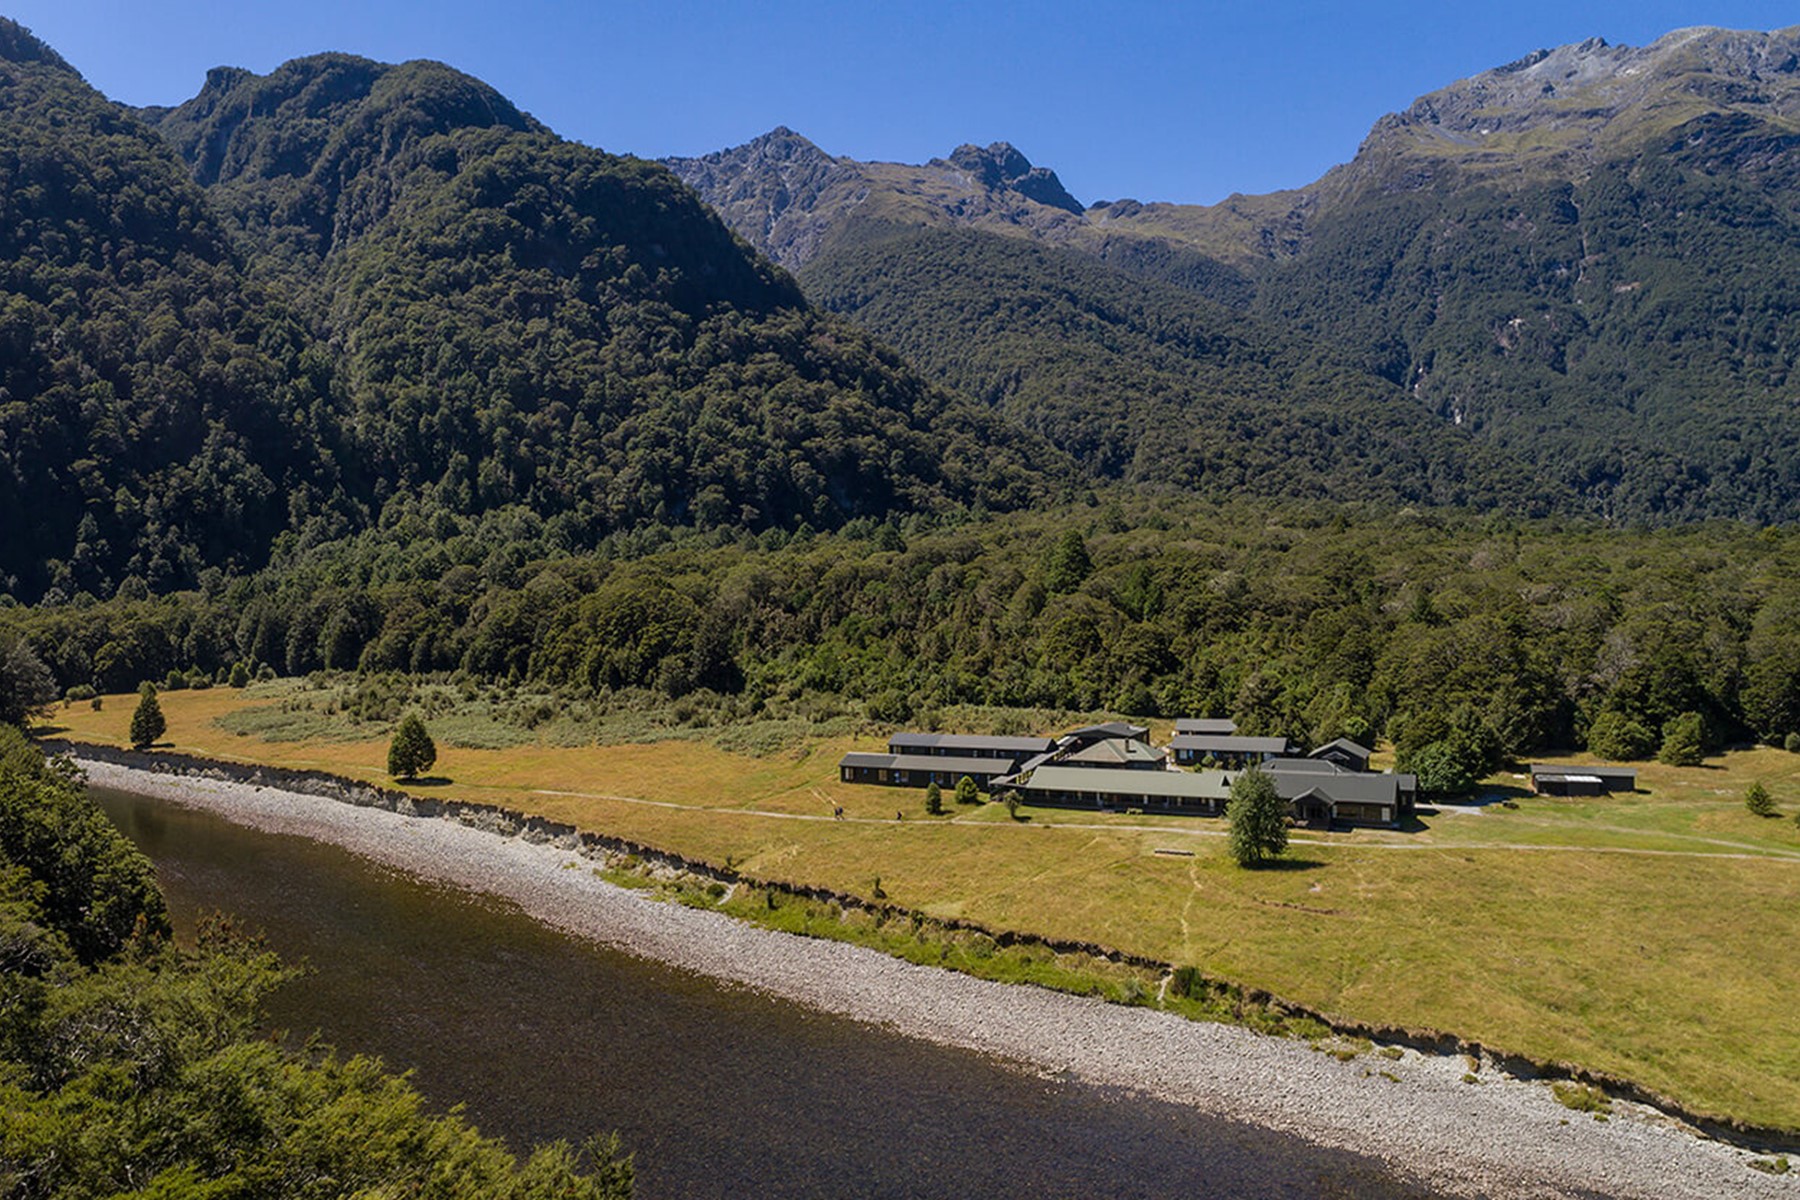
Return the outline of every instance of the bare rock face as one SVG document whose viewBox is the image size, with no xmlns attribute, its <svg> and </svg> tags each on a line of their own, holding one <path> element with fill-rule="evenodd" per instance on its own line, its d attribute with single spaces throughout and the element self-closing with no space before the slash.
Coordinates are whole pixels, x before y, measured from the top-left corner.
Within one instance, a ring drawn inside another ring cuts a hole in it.
<svg viewBox="0 0 1800 1200">
<path fill-rule="evenodd" d="M 1008 142 L 996 142 L 983 149 L 968 143 L 960 146 L 945 161 L 951 166 L 969 173 L 991 189 L 1014 191 L 1038 203 L 1080 215 L 1084 209 L 1064 188 L 1053 170 L 1032 165 L 1026 157 Z"/>
<path fill-rule="evenodd" d="M 706 200 L 735 231 L 789 270 L 795 269 L 815 255 L 823 238 L 863 194 L 861 164 L 835 158 L 783 125 L 743 145 L 694 158 L 669 158 L 665 164 Z"/>
</svg>

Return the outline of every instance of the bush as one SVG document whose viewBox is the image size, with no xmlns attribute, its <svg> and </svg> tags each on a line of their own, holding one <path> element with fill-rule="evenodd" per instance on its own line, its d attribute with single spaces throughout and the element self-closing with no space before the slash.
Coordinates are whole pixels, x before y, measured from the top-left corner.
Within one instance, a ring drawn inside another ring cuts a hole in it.
<svg viewBox="0 0 1800 1200">
<path fill-rule="evenodd" d="M 965 775 L 958 780 L 955 790 L 955 801 L 960 805 L 973 805 L 979 803 L 979 792 L 977 786 L 971 777 Z"/>
<path fill-rule="evenodd" d="M 1453 738 L 1429 743 L 1410 757 L 1406 769 L 1417 776 L 1419 790 L 1436 795 L 1461 795 L 1471 790 L 1475 783 L 1477 769 L 1465 745 Z"/>
<path fill-rule="evenodd" d="M 70 703 L 93 700 L 96 696 L 96 689 L 90 685 L 82 684 L 69 687 L 65 693 L 65 701 Z"/>
<path fill-rule="evenodd" d="M 250 681 L 250 673 L 245 663 L 240 660 L 232 665 L 228 678 L 228 686 L 237 689 L 245 688 Z"/>
<path fill-rule="evenodd" d="M 925 791 L 924 802 L 925 811 L 931 815 L 940 815 L 944 812 L 941 790 L 936 780 L 929 782 Z"/>
<path fill-rule="evenodd" d="M 1699 713 L 1690 711 L 1671 719 L 1663 726 L 1663 740 L 1657 759 L 1666 765 L 1679 766 L 1700 766 L 1704 759 L 1704 730 L 1703 719 Z"/>
<path fill-rule="evenodd" d="M 187 689 L 188 685 L 188 679 L 184 674 L 175 668 L 171 668 L 164 679 L 163 690 L 175 691 Z"/>
<path fill-rule="evenodd" d="M 1759 817 L 1773 817 L 1778 815 L 1773 799 L 1760 780 L 1751 784 L 1745 794 L 1745 805 L 1749 812 Z"/>
<path fill-rule="evenodd" d="M 1604 712 L 1595 719 L 1588 733 L 1588 750 L 1599 758 L 1618 761 L 1630 761 L 1648 758 L 1656 750 L 1656 739 L 1652 731 L 1640 722 L 1618 712 Z"/>
<path fill-rule="evenodd" d="M 1783 745 L 1786 751 L 1792 753 L 1800 753 L 1800 732 L 1792 732 L 1786 735 Z"/>
</svg>

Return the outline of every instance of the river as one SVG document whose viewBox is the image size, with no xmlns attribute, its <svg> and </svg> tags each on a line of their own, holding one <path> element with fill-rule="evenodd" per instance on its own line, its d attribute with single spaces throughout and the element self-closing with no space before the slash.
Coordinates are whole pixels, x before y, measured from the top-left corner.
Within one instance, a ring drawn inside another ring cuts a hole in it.
<svg viewBox="0 0 1800 1200">
<path fill-rule="evenodd" d="M 478 1127 L 523 1148 L 533 1142 L 617 1130 L 636 1159 L 639 1197 L 1399 1197 L 1425 1194 L 1394 1179 L 1379 1162 L 1135 1095 L 1040 1076 L 971 1052 L 926 1043 L 561 935 L 505 904 L 400 875 L 336 847 L 258 831 L 153 799 L 95 788 L 103 808 L 154 862 L 179 932 L 190 933 L 199 914 L 218 909 L 237 915 L 289 962 L 306 962 L 311 974 L 279 992 L 271 1005 L 274 1022 L 297 1039 L 316 1031 L 343 1051 L 381 1055 L 438 1105 L 461 1103 Z"/>
</svg>

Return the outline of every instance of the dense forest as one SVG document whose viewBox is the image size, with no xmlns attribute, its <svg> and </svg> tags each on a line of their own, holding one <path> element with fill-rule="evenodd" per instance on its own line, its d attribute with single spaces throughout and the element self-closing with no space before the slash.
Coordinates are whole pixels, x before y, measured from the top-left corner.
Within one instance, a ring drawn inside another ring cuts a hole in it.
<svg viewBox="0 0 1800 1200">
<path fill-rule="evenodd" d="M 117 1197 L 231 1196 L 252 1200 L 332 1199 L 353 1194 L 556 1200 L 622 1198 L 631 1194 L 632 1169 L 603 1138 L 578 1153 L 562 1143 L 541 1148 L 523 1162 L 458 1117 L 431 1114 L 411 1085 L 368 1058 L 344 1059 L 317 1048 L 294 1052 L 267 1038 L 261 1000 L 297 974 L 222 917 L 204 921 L 192 946 L 176 943 L 150 864 L 104 816 L 65 763 L 48 762 L 11 725 L 0 725 L 0 1104 L 0 1192 L 24 1200 Z"/>
<path fill-rule="evenodd" d="M 217 71 L 192 103 L 139 116 L 109 102 L 17 25 L 0 26 L 0 281 L 0 505 L 35 516 L 0 540 L 0 580 L 18 598 L 192 586 L 206 568 L 253 571 L 283 536 L 310 544 L 369 529 L 403 510 L 465 515 L 515 510 L 550 523 L 566 547 L 589 548 L 608 533 L 650 524 L 828 529 L 854 517 L 972 504 L 1005 508 L 1034 499 L 1047 448 L 920 378 L 854 326 L 809 307 L 789 278 L 750 252 L 665 169 L 560 141 L 475 80 L 433 63 L 390 67 L 335 54 L 295 62 L 267 77 Z"/>
<path fill-rule="evenodd" d="M 859 521 L 832 535 L 692 534 L 658 543 L 619 537 L 595 555 L 523 558 L 529 537 L 487 537 L 481 528 L 424 543 L 405 525 L 295 557 L 253 579 L 213 579 L 204 592 L 0 612 L 0 629 L 12 629 L 67 687 L 127 690 L 143 679 L 210 684 L 237 662 L 270 675 L 357 671 L 373 682 L 407 676 L 440 681 L 467 695 L 533 692 L 546 706 L 520 720 L 622 705 L 678 712 L 698 726 L 770 719 L 934 724 L 956 705 L 967 720 L 1028 725 L 1032 709 L 1110 710 L 1135 716 L 1234 715 L 1245 729 L 1318 744 L 1337 736 L 1391 739 L 1405 755 L 1449 738 L 1479 749 L 1484 763 L 1587 744 L 1596 725 L 1634 727 L 1635 755 L 1653 753 L 1665 724 L 1698 712 L 1710 745 L 1800 732 L 1800 543 L 1791 532 L 1718 524 L 1659 531 L 1310 506 L 1222 506 L 1125 495 L 1038 514 L 971 520 Z M 397 718 L 413 684 L 371 686 L 370 720 Z"/>
<path fill-rule="evenodd" d="M 1353 363 L 1348 353 L 1320 347 L 1168 283 L 1142 279 L 1084 255 L 986 231 L 864 225 L 848 230 L 802 270 L 801 279 L 815 302 L 854 318 L 923 369 L 1062 448 L 1096 477 L 1171 485 L 1209 496 L 1257 495 L 1526 508 L 1532 499 L 1524 465 L 1475 442 L 1435 416 L 1406 391 Z"/>
</svg>

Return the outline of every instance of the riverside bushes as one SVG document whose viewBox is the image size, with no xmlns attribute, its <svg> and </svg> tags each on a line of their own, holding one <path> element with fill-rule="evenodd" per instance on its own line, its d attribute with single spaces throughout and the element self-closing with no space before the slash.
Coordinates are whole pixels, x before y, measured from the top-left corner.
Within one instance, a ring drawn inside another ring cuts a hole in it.
<svg viewBox="0 0 1800 1200">
<path fill-rule="evenodd" d="M 524 1162 L 457 1116 L 431 1114 L 414 1088 L 370 1058 L 341 1058 L 319 1048 L 295 1055 L 264 1037 L 263 998 L 297 974 L 224 917 L 203 920 L 192 949 L 175 945 L 149 863 L 91 802 L 74 772 L 46 761 L 14 731 L 0 726 L 0 1113 L 0 1193 L 23 1200 L 111 1195 L 228 1196 L 252 1200 L 330 1200 L 343 1195 L 430 1195 L 452 1200 L 619 1200 L 630 1195 L 633 1171 L 612 1140 L 596 1139 L 579 1151 L 560 1143 L 538 1149 Z"/>
</svg>

